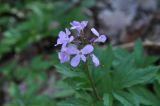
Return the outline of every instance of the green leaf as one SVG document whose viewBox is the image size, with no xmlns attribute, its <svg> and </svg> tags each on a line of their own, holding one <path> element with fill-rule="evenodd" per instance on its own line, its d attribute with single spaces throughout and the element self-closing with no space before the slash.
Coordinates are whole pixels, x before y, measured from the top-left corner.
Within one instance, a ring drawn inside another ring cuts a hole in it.
<svg viewBox="0 0 160 106">
<path fill-rule="evenodd" d="M 132 70 L 129 72 L 128 72 L 127 76 L 130 76 L 128 77 L 124 77 L 127 78 L 123 80 L 126 80 L 124 84 L 124 87 L 128 87 L 138 84 L 143 84 L 150 83 L 150 81 L 154 80 L 157 72 L 158 70 L 158 68 L 153 66 L 148 67 L 143 69 L 138 69 Z"/>
<path fill-rule="evenodd" d="M 71 77 L 84 76 L 82 72 L 74 70 L 68 65 L 68 66 L 64 64 L 56 64 L 55 66 L 58 72 L 59 72 L 67 77 Z"/>
<path fill-rule="evenodd" d="M 122 104 L 125 106 L 139 106 L 139 104 L 137 102 L 135 97 L 131 94 L 127 92 L 123 91 L 116 91 L 118 92 L 114 92 L 113 95 L 115 98 L 116 99 Z"/>
<path fill-rule="evenodd" d="M 140 86 L 134 86 L 136 87 L 129 88 L 129 91 L 138 99 L 136 100 L 140 102 L 140 103 L 149 106 L 147 105 L 159 106 L 160 102 L 158 98 L 152 93 L 147 89 L 145 87 L 138 85 Z"/>
<path fill-rule="evenodd" d="M 40 71 L 40 70 L 44 71 L 48 69 L 52 66 L 52 62 L 48 60 L 48 61 L 43 59 L 42 56 L 37 56 L 33 58 L 31 62 L 31 68 L 36 71 Z"/>
<path fill-rule="evenodd" d="M 6 3 L 5 5 L 5 3 L 1 3 L 0 6 L 0 13 L 6 12 L 10 10 L 10 5 Z"/>
<path fill-rule="evenodd" d="M 101 79 L 99 80 L 97 80 L 96 85 L 97 88 L 99 93 L 103 95 L 103 93 L 110 93 L 115 89 L 113 87 L 112 74 L 109 70 L 108 72 L 99 72 L 103 74 L 101 74 Z"/>
<path fill-rule="evenodd" d="M 114 88 L 121 88 L 130 87 L 137 84 L 142 84 L 151 83 L 149 82 L 153 80 L 157 77 L 155 77 L 158 70 L 158 68 L 153 66 L 148 67 L 144 68 L 137 68 L 134 66 L 134 62 L 132 54 L 131 56 L 127 57 L 120 63 L 115 66 L 115 70 L 113 72 L 113 76 Z"/>
<path fill-rule="evenodd" d="M 156 94 L 159 98 L 160 100 L 160 83 L 156 82 L 154 84 L 154 89 L 156 93 Z"/>
<path fill-rule="evenodd" d="M 87 7 L 91 7 L 95 5 L 96 1 L 94 0 L 83 0 L 82 2 L 82 6 Z"/>
<path fill-rule="evenodd" d="M 113 60 L 114 58 L 114 54 L 112 48 L 112 47 L 110 44 L 108 47 L 102 48 L 98 47 L 100 48 L 96 47 L 98 48 L 95 48 L 95 53 L 98 58 L 99 58 L 101 64 L 102 65 L 97 68 L 93 68 L 97 70 L 99 68 L 101 70 L 106 71 L 108 68 L 109 70 L 112 65 Z"/>
<path fill-rule="evenodd" d="M 15 98 L 20 96 L 20 94 L 18 86 L 14 83 L 12 83 L 14 82 L 10 83 L 10 87 L 9 87 L 8 91 L 10 95 L 11 96 Z"/>
<path fill-rule="evenodd" d="M 77 90 L 75 96 L 76 94 L 76 98 L 84 100 L 88 102 L 89 103 L 95 103 L 95 99 L 94 98 L 91 94 L 86 91 L 82 90 Z M 85 97 L 85 98 L 84 99 L 84 97 Z"/>
<path fill-rule="evenodd" d="M 113 106 L 113 98 L 111 94 L 104 94 L 103 98 L 104 104 L 106 106 Z"/>
<path fill-rule="evenodd" d="M 143 50 L 144 52 L 143 47 L 143 45 L 141 40 L 140 39 L 135 42 L 134 51 L 135 60 L 137 65 L 142 65 L 144 62 L 144 55 Z"/>
<path fill-rule="evenodd" d="M 128 51 L 125 49 L 119 48 L 115 48 L 113 54 L 114 52 L 115 58 L 116 58 L 120 60 L 123 60 L 125 58 L 123 57 L 128 57 L 130 55 Z"/>
<path fill-rule="evenodd" d="M 11 60 L 13 61 L 10 61 L 2 66 L 0 70 L 0 72 L 7 76 L 12 76 L 11 73 L 13 73 L 16 67 L 17 63 L 17 61 L 15 60 Z"/>
<path fill-rule="evenodd" d="M 63 101 L 57 104 L 57 106 L 91 106 L 85 101 L 80 99 L 76 99 L 72 98 L 73 99 L 69 99 L 65 101 Z"/>
<path fill-rule="evenodd" d="M 72 88 L 77 89 L 89 89 L 90 88 L 90 84 L 88 80 L 88 78 L 79 76 L 80 77 L 76 76 L 78 77 L 69 77 L 64 79 L 64 81 L 72 87 Z"/>
<path fill-rule="evenodd" d="M 146 66 L 146 67 L 155 63 L 159 58 L 160 57 L 154 56 L 146 56 L 144 59 L 144 66 Z"/>
<path fill-rule="evenodd" d="M 54 98 L 63 98 L 68 97 L 74 94 L 74 90 L 69 86 L 67 86 L 69 85 L 63 82 L 65 81 L 60 81 L 62 80 L 58 81 L 55 85 L 55 89 L 57 89 L 57 92 L 54 93 Z"/>
</svg>

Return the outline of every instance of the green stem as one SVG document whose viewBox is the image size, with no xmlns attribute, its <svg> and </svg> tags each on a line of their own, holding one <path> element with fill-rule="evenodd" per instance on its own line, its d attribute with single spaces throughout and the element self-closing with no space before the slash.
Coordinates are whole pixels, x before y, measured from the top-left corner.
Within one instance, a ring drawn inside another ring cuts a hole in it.
<svg viewBox="0 0 160 106">
<path fill-rule="evenodd" d="M 97 99 L 98 100 L 100 100 L 101 99 L 98 93 L 93 79 L 88 67 L 88 63 L 87 65 L 88 62 L 86 62 L 86 66 L 87 76 L 90 82 L 91 88 L 92 86 L 93 93 Z"/>
</svg>

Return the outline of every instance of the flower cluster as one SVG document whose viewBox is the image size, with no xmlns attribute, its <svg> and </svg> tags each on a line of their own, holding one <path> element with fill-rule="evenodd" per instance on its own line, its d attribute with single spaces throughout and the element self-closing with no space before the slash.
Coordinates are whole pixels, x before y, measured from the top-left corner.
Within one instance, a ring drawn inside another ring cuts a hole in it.
<svg viewBox="0 0 160 106">
<path fill-rule="evenodd" d="M 96 29 L 95 28 L 91 28 L 91 32 L 96 36 L 89 36 L 89 35 L 84 33 L 84 29 L 87 27 L 88 22 L 87 21 L 77 22 L 79 21 L 74 21 L 69 24 L 71 24 L 71 28 L 69 29 L 66 28 L 65 31 L 60 31 L 56 46 L 59 45 L 61 45 L 61 50 L 58 54 L 58 56 L 60 60 L 61 63 L 69 62 L 70 61 L 71 66 L 76 67 L 79 65 L 80 61 L 86 62 L 88 58 L 91 58 L 95 66 L 99 66 L 100 64 L 99 60 L 93 53 L 94 49 L 93 44 L 99 42 L 104 43 L 106 40 L 108 38 L 104 35 L 100 35 Z M 69 30 L 76 30 L 76 34 L 72 35 L 71 31 Z"/>
</svg>

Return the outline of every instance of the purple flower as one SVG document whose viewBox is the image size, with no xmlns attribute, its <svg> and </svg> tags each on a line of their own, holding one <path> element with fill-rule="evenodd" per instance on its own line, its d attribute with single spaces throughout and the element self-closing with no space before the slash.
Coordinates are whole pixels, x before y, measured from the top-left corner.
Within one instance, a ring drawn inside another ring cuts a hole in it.
<svg viewBox="0 0 160 106">
<path fill-rule="evenodd" d="M 89 21 L 84 21 L 80 22 L 76 21 L 74 21 L 70 23 L 72 25 L 71 29 L 76 29 L 79 33 L 87 26 L 88 22 Z"/>
<path fill-rule="evenodd" d="M 94 28 L 91 29 L 91 30 L 93 34 L 95 34 L 98 38 L 93 41 L 96 42 L 100 42 L 104 43 L 106 40 L 107 39 L 105 35 L 100 35 L 98 31 Z"/>
<path fill-rule="evenodd" d="M 66 28 L 65 30 L 66 32 L 61 31 L 58 36 L 59 36 L 58 41 L 57 39 L 57 44 L 55 46 L 59 45 L 60 44 L 64 45 L 62 46 L 66 46 L 66 45 L 74 40 L 74 37 L 72 36 L 69 37 L 69 35 L 72 33 Z"/>
<path fill-rule="evenodd" d="M 70 51 L 73 51 L 69 53 L 74 54 L 75 54 L 77 55 L 73 57 L 71 61 L 71 64 L 73 67 L 77 67 L 80 62 L 81 59 L 83 62 L 86 62 L 86 55 L 91 53 L 94 49 L 92 45 L 89 44 L 87 45 L 80 50 L 79 50 L 75 47 L 70 48 Z"/>
<path fill-rule="evenodd" d="M 99 59 L 93 54 L 91 55 L 92 59 L 93 62 L 96 67 L 100 65 Z"/>
<path fill-rule="evenodd" d="M 56 46 L 57 45 L 61 45 L 61 50 L 58 54 L 58 58 L 59 58 L 61 63 L 70 62 L 71 66 L 73 67 L 77 67 L 81 61 L 86 62 L 88 58 L 91 58 L 91 60 L 95 66 L 99 66 L 100 64 L 100 62 L 98 58 L 93 54 L 94 50 L 94 49 L 93 45 L 97 42 L 101 42 L 104 43 L 107 39 L 108 38 L 104 35 L 100 35 L 98 31 L 94 28 L 91 29 L 91 32 L 97 37 L 93 36 L 92 38 L 87 34 L 85 34 L 85 36 L 78 37 L 81 35 L 84 35 L 83 29 L 87 27 L 88 21 L 84 21 L 78 22 L 79 21 L 74 21 L 70 23 L 72 25 L 70 29 L 72 30 L 73 29 L 77 30 L 74 37 L 73 35 L 72 37 L 70 30 L 66 28 L 65 31 L 60 31 Z M 85 45 L 83 48 L 82 45 Z M 80 48 L 82 49 L 79 49 Z"/>
</svg>

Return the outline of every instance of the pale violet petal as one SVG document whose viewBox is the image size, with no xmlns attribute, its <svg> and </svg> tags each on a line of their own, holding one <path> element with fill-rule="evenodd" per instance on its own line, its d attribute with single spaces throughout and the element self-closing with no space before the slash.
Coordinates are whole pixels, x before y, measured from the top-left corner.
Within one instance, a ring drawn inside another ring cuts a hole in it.
<svg viewBox="0 0 160 106">
<path fill-rule="evenodd" d="M 57 41 L 57 44 L 56 45 L 62 44 L 63 41 L 59 38 Z"/>
<path fill-rule="evenodd" d="M 67 36 L 71 34 L 71 33 L 67 27 L 66 30 L 65 28 L 66 34 Z"/>
<path fill-rule="evenodd" d="M 89 44 L 87 45 L 81 50 L 82 54 L 87 54 L 91 53 L 94 49 L 92 45 Z"/>
<path fill-rule="evenodd" d="M 74 29 L 81 24 L 79 23 L 81 22 L 75 21 L 74 21 L 69 24 L 73 25 L 71 26 L 75 28 Z"/>
<path fill-rule="evenodd" d="M 62 39 L 66 37 L 66 34 L 62 31 L 60 31 L 59 36 L 58 34 L 59 38 L 63 38 Z"/>
<path fill-rule="evenodd" d="M 93 54 L 91 55 L 92 59 L 93 62 L 96 67 L 100 65 L 99 59 Z"/>
<path fill-rule="evenodd" d="M 75 45 L 69 45 L 67 49 L 67 53 L 71 55 L 76 54 L 80 53 L 79 52 L 79 51 Z"/>
<path fill-rule="evenodd" d="M 67 52 L 68 48 L 66 47 L 67 45 L 67 43 L 63 44 L 62 43 L 61 50 L 62 51 Z"/>
<path fill-rule="evenodd" d="M 83 55 L 81 55 L 81 58 L 83 62 L 86 62 L 86 57 Z"/>
<path fill-rule="evenodd" d="M 74 21 L 70 23 L 72 25 L 71 29 L 76 29 L 79 33 L 87 26 L 88 22 L 87 21 L 77 22 L 79 21 Z"/>
<path fill-rule="evenodd" d="M 59 58 L 61 63 L 64 63 L 69 61 L 70 59 L 70 55 L 66 54 L 68 53 L 63 52 L 59 52 L 58 55 Z"/>
<path fill-rule="evenodd" d="M 100 42 L 104 43 L 106 40 L 107 39 L 105 35 L 102 35 L 98 37 L 94 42 Z"/>
<path fill-rule="evenodd" d="M 70 35 L 69 42 L 71 42 L 75 39 L 73 38 L 75 37 L 71 36 Z"/>
<path fill-rule="evenodd" d="M 82 21 L 81 24 L 84 29 L 87 25 L 89 23 L 87 22 L 89 21 Z"/>
<path fill-rule="evenodd" d="M 104 35 L 100 35 L 102 36 L 99 36 L 99 41 L 103 42 L 104 43 L 107 39 L 108 38 Z"/>
<path fill-rule="evenodd" d="M 72 58 L 71 62 L 71 66 L 76 67 L 77 67 L 80 62 L 80 57 L 81 59 L 80 55 L 76 55 L 76 56 Z"/>
<path fill-rule="evenodd" d="M 91 30 L 93 34 L 94 34 L 99 37 L 99 35 L 98 31 L 94 28 L 91 29 Z"/>
<path fill-rule="evenodd" d="M 76 27 L 74 26 L 70 28 L 71 30 L 76 29 Z"/>
</svg>

